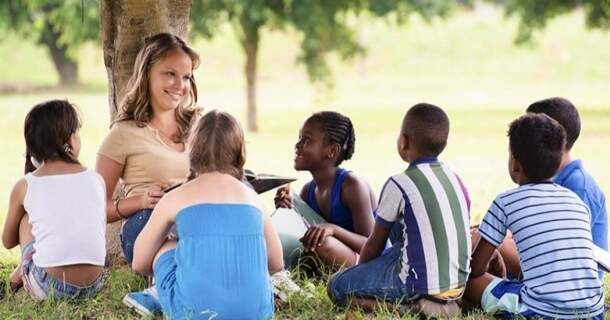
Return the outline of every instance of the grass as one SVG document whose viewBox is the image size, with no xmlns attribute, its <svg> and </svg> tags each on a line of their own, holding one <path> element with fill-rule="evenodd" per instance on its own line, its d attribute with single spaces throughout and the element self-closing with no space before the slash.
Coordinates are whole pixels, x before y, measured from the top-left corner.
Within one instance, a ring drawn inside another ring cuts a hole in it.
<svg viewBox="0 0 610 320">
<path fill-rule="evenodd" d="M 394 150 L 400 120 L 407 106 L 424 100 L 443 106 L 449 115 L 452 125 L 449 144 L 441 158 L 460 175 L 469 189 L 473 205 L 473 220 L 479 219 L 496 194 L 513 186 L 506 171 L 507 153 L 506 131 L 509 122 L 521 114 L 529 103 L 544 97 L 562 95 L 574 101 L 581 114 L 583 131 L 573 150 L 605 191 L 610 193 L 610 127 L 609 64 L 605 63 L 610 47 L 610 34 L 585 29 L 582 14 L 576 13 L 551 22 L 532 47 L 515 47 L 512 42 L 516 31 L 516 21 L 503 19 L 501 13 L 492 7 L 483 6 L 472 12 L 462 12 L 447 20 L 434 20 L 429 24 L 414 16 L 402 28 L 384 21 L 372 21 L 366 17 L 354 19 L 359 38 L 368 48 L 368 55 L 345 65 L 331 56 L 331 64 L 336 76 L 334 90 L 318 92 L 307 81 L 303 67 L 294 63 L 298 50 L 298 38 L 293 32 L 264 31 L 259 63 L 259 90 L 260 132 L 247 134 L 248 161 L 246 167 L 257 171 L 298 177 L 292 188 L 298 188 L 311 178 L 309 174 L 292 170 L 293 148 L 300 124 L 313 111 L 332 108 L 348 115 L 355 125 L 357 141 L 355 156 L 344 165 L 367 180 L 378 194 L 386 178 L 406 167 Z M 2 153 L 0 163 L 0 221 L 4 219 L 11 187 L 22 175 L 24 145 L 21 131 L 25 114 L 35 103 L 52 98 L 66 98 L 80 106 L 83 120 L 81 162 L 90 167 L 94 166 L 96 151 L 108 128 L 106 81 L 101 50 L 92 44 L 80 50 L 80 75 L 85 88 L 52 90 L 0 95 L 0 120 Z M 104 290 L 91 302 L 59 302 L 34 304 L 22 292 L 0 302 L 0 319 L 44 318 L 138 318 L 135 313 L 122 306 L 121 299 L 127 292 L 143 288 L 145 282 L 120 265 L 109 269 Z M 243 58 L 239 47 L 228 27 L 214 41 L 195 41 L 194 46 L 202 57 L 202 65 L 196 72 L 201 107 L 225 109 L 244 120 L 245 83 L 242 76 Z M 23 83 L 36 87 L 52 85 L 58 79 L 44 51 L 12 36 L 0 41 L 0 66 L 3 71 L 0 86 Z M 325 292 L 326 281 L 297 276 L 298 283 L 313 287 L 314 299 L 295 298 L 277 309 L 278 318 L 392 318 L 392 309 L 368 316 L 358 311 L 346 315 L 345 311 L 332 305 Z M 0 250 L 0 277 L 5 278 L 18 261 L 19 250 Z M 264 199 L 269 212 L 272 207 L 272 194 L 264 194 Z"/>
</svg>

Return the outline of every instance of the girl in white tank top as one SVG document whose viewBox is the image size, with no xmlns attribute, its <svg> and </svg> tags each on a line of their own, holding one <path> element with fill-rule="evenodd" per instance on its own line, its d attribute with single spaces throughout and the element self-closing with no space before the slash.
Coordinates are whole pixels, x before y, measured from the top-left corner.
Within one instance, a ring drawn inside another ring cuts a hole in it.
<svg viewBox="0 0 610 320">
<path fill-rule="evenodd" d="M 76 109 L 67 101 L 53 100 L 36 105 L 26 116 L 24 127 L 26 146 L 26 175 L 16 183 L 12 191 L 2 239 L 5 248 L 10 249 L 19 245 L 22 253 L 21 262 L 10 278 L 12 288 L 17 289 L 23 285 L 27 292 L 36 300 L 45 300 L 52 291 L 55 298 L 72 298 L 91 297 L 100 289 L 105 256 L 105 184 L 97 173 L 82 166 L 77 159 L 81 146 L 79 133 L 80 123 Z"/>
</svg>

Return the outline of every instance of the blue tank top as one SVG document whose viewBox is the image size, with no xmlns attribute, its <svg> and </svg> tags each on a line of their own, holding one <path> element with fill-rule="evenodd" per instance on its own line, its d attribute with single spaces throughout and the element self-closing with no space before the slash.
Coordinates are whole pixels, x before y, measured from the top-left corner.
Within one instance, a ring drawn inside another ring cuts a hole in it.
<svg viewBox="0 0 610 320">
<path fill-rule="evenodd" d="M 349 171 L 342 168 L 338 168 L 331 190 L 331 200 L 329 217 L 328 222 L 335 224 L 349 231 L 354 232 L 352 212 L 341 204 L 341 187 Z M 316 185 L 315 181 L 312 180 L 309 185 L 305 202 L 315 211 L 323 217 L 324 217 L 316 199 L 315 193 Z"/>
<path fill-rule="evenodd" d="M 179 238 L 175 253 L 176 267 L 176 282 L 174 295 L 171 299 L 172 318 L 208 319 L 212 315 L 216 315 L 216 319 L 262 319 L 271 318 L 273 314 L 273 297 L 268 272 L 267 254 L 262 215 L 258 208 L 245 204 L 198 204 L 183 209 L 177 214 L 176 221 Z"/>
</svg>

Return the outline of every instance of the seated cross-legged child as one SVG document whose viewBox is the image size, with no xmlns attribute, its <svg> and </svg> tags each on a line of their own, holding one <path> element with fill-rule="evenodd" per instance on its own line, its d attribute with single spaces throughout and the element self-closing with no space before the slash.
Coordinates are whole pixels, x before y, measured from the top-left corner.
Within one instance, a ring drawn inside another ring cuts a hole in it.
<svg viewBox="0 0 610 320">
<path fill-rule="evenodd" d="M 2 237 L 4 247 L 10 249 L 19 245 L 22 253 L 20 265 L 11 276 L 11 287 L 16 290 L 22 285 L 32 298 L 39 301 L 54 298 L 88 298 L 94 296 L 102 286 L 102 277 L 105 260 L 105 184 L 97 173 L 82 166 L 78 160 L 81 145 L 79 133 L 80 121 L 76 109 L 68 101 L 53 100 L 35 105 L 26 116 L 24 127 L 26 150 L 25 176 L 17 182 L 12 191 Z"/>
<path fill-rule="evenodd" d="M 558 170 L 552 179 L 553 182 L 570 190 L 577 194 L 588 207 L 591 214 L 591 230 L 593 243 L 604 250 L 608 250 L 608 219 L 604 193 L 599 187 L 593 178 L 584 168 L 581 160 L 572 160 L 571 150 L 580 134 L 581 123 L 579 114 L 575 106 L 568 99 L 556 97 L 540 100 L 527 107 L 527 112 L 545 114 L 558 122 L 564 129 L 566 133 L 566 146 Z M 518 277 L 521 272 L 518 254 L 513 240 L 509 233 L 501 245 L 499 250 L 506 264 L 508 274 L 513 277 Z M 603 280 L 604 272 L 600 268 L 598 275 Z"/>
<path fill-rule="evenodd" d="M 136 239 L 132 269 L 143 274 L 153 274 L 156 289 L 163 313 L 170 319 L 267 319 L 273 316 L 273 297 L 269 274 L 283 269 L 281 244 L 268 215 L 266 215 L 256 192 L 241 182 L 245 160 L 245 148 L 243 132 L 236 120 L 226 112 L 211 111 L 202 117 L 191 139 L 190 166 L 197 174 L 195 178 L 165 195 L 155 207 L 150 219 Z M 177 226 L 178 240 L 168 240 L 167 235 L 173 224 Z M 142 312 L 148 311 L 147 305 L 139 305 L 140 301 L 131 301 L 132 305 Z"/>
<path fill-rule="evenodd" d="M 535 102 L 527 108 L 527 112 L 538 113 L 544 113 L 561 124 L 566 132 L 566 141 L 565 150 L 559 166 L 558 171 L 552 179 L 555 183 L 568 189 L 577 194 L 580 198 L 589 208 L 591 215 L 591 230 L 593 243 L 599 247 L 608 250 L 608 219 L 604 193 L 599 187 L 592 176 L 584 169 L 581 160 L 573 160 L 570 152 L 575 142 L 579 136 L 581 126 L 579 113 L 576 108 L 569 100 L 562 98 L 551 98 Z M 602 280 L 604 273 L 600 271 L 599 275 Z"/>
<path fill-rule="evenodd" d="M 381 303 L 413 303 L 421 297 L 427 297 L 431 300 L 449 300 L 459 298 L 465 286 L 469 271 L 470 242 L 469 229 L 469 198 L 464 186 L 456 174 L 436 158 L 446 147 L 449 130 L 449 120 L 443 109 L 430 104 L 420 103 L 410 108 L 404 117 L 397 142 L 398 155 L 410 165 L 405 171 L 389 178 L 383 188 L 379 202 L 374 230 L 362 249 L 359 264 L 334 275 L 329 282 L 328 291 L 332 300 L 339 304 L 344 305 L 350 302 L 367 310 L 375 309 Z M 402 233 L 400 239 L 394 239 L 393 246 L 385 250 L 386 242 L 393 228 L 398 224 Z"/>
<path fill-rule="evenodd" d="M 589 210 L 575 193 L 552 182 L 552 178 L 560 164 L 565 143 L 565 131 L 558 122 L 543 114 L 528 113 L 512 122 L 509 128 L 509 174 L 518 187 L 499 194 L 492 203 L 479 228 L 480 239 L 472 257 L 472 269 L 464 299 L 474 304 L 480 304 L 484 312 L 499 313 L 504 316 L 521 316 L 527 318 L 559 318 L 564 319 L 587 318 L 603 319 L 604 305 L 604 294 L 602 285 L 597 275 L 597 265 L 593 257 Z M 509 230 L 512 234 L 522 268 L 522 278 L 518 281 L 510 281 L 493 276 L 485 272 L 486 266 L 495 248 L 501 244 Z"/>
<path fill-rule="evenodd" d="M 313 114 L 304 123 L 299 132 L 299 139 L 295 146 L 294 168 L 299 171 L 309 171 L 314 179 L 305 184 L 300 193 L 300 198 L 326 222 L 311 225 L 300 240 L 304 248 L 313 253 L 326 263 L 338 266 L 351 266 L 356 264 L 361 249 L 372 230 L 375 205 L 375 197 L 368 183 L 351 172 L 339 166 L 342 162 L 351 158 L 354 152 L 355 142 L 354 128 L 349 118 L 337 112 L 325 111 Z M 275 199 L 276 208 L 291 208 L 295 205 L 288 189 L 280 188 Z M 294 249 L 286 248 L 285 255 Z"/>
</svg>

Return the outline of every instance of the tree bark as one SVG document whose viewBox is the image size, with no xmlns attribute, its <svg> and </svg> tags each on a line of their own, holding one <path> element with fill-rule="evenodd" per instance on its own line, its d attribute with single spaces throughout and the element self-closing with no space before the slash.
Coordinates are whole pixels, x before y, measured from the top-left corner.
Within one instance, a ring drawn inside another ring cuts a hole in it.
<svg viewBox="0 0 610 320">
<path fill-rule="evenodd" d="M 250 132 L 258 132 L 257 112 L 256 95 L 257 73 L 257 58 L 260 35 L 260 24 L 252 22 L 245 18 L 242 18 L 240 22 L 243 34 L 243 39 L 241 39 L 241 44 L 246 57 L 245 66 L 245 72 L 247 83 L 247 127 Z"/>
<path fill-rule="evenodd" d="M 54 30 L 51 24 L 47 21 L 45 21 L 45 25 L 39 42 L 47 47 L 49 51 L 56 70 L 60 78 L 60 85 L 65 86 L 73 85 L 78 83 L 78 65 L 76 61 L 68 56 L 67 52 L 68 50 L 68 46 L 64 44 L 60 44 L 59 41 L 60 34 Z"/>
<path fill-rule="evenodd" d="M 125 94 L 124 90 L 132 73 L 137 53 L 142 46 L 146 37 L 161 32 L 169 32 L 186 39 L 187 35 L 192 0 L 101 0 L 100 7 L 103 54 L 107 73 L 109 93 L 108 97 L 109 103 L 109 110 L 112 120 L 117 116 L 118 105 Z M 107 251 L 111 260 L 119 256 L 121 252 L 119 239 L 120 227 L 120 222 L 108 224 L 107 233 Z M 115 188 L 121 192 L 123 188 Z"/>
</svg>

